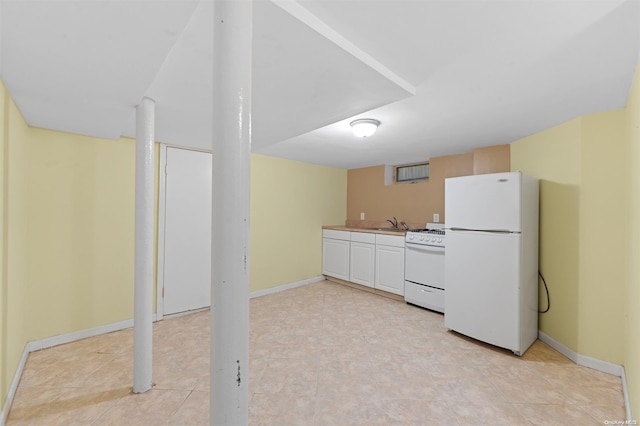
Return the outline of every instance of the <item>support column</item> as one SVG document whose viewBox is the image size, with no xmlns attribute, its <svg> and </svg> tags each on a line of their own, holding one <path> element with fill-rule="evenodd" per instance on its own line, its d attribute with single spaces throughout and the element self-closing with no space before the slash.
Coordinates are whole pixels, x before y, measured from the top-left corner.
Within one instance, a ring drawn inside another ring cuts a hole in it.
<svg viewBox="0 0 640 426">
<path fill-rule="evenodd" d="M 135 263 L 134 290 L 134 351 L 133 374 L 133 393 L 142 393 L 151 389 L 152 383 L 152 363 L 153 285 L 154 193 L 154 126 L 155 102 L 148 98 L 143 98 L 140 105 L 136 107 L 137 130 L 135 164 L 136 169 L 135 178 Z"/>
<path fill-rule="evenodd" d="M 252 23 L 252 2 L 248 0 L 224 0 L 214 2 L 213 138 L 213 183 L 212 233 L 211 374 L 211 425 L 247 425 L 248 421 L 249 299 L 249 214 L 250 180 L 251 82 Z"/>
</svg>

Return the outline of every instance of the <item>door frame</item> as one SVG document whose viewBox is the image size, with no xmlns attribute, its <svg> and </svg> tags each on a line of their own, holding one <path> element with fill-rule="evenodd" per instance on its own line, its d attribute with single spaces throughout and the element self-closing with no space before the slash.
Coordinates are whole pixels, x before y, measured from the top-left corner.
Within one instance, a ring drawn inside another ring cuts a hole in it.
<svg viewBox="0 0 640 426">
<path fill-rule="evenodd" d="M 156 274 L 157 278 L 156 285 L 156 320 L 159 321 L 164 318 L 164 299 L 163 295 L 164 291 L 165 231 L 166 219 L 165 215 L 166 207 L 166 186 L 167 148 L 181 149 L 191 151 L 207 153 L 212 153 L 212 150 L 207 150 L 180 146 L 169 144 L 159 143 L 159 168 L 158 172 L 159 178 L 158 194 L 157 239 L 157 270 Z"/>
</svg>

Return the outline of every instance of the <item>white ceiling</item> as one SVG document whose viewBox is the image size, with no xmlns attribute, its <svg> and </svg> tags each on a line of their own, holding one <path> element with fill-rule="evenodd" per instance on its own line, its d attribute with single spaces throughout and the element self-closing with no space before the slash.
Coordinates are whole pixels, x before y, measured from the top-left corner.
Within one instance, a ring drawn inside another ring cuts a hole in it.
<svg viewBox="0 0 640 426">
<path fill-rule="evenodd" d="M 480 146 L 508 143 L 586 113 L 625 107 L 640 47 L 640 2 L 633 0 L 482 1 L 326 0 L 258 0 L 254 2 L 252 145 L 254 152 L 346 168 L 419 161 L 434 156 L 464 152 Z M 0 74 L 29 125 L 107 138 L 136 135 L 134 107 L 144 95 L 156 100 L 156 138 L 163 143 L 211 149 L 213 1 L 202 1 L 85 1 L 24 1 L 0 0 Z M 382 122 L 375 136 L 357 140 L 349 129 L 350 120 L 367 117 Z"/>
</svg>

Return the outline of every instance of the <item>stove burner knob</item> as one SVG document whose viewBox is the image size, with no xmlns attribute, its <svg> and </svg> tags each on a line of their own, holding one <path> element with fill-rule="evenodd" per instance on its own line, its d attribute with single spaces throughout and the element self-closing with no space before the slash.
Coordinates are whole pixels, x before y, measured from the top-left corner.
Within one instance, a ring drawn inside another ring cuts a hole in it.
<svg viewBox="0 0 640 426">
<path fill-rule="evenodd" d="M 408 239 L 411 240 L 415 239 L 414 238 L 414 236 L 410 234 L 409 236 L 408 234 Z"/>
<path fill-rule="evenodd" d="M 442 243 L 442 238 L 439 238 L 438 241 L 438 243 Z"/>
<path fill-rule="evenodd" d="M 421 236 L 420 239 L 420 241 L 425 241 L 425 238 Z"/>
</svg>

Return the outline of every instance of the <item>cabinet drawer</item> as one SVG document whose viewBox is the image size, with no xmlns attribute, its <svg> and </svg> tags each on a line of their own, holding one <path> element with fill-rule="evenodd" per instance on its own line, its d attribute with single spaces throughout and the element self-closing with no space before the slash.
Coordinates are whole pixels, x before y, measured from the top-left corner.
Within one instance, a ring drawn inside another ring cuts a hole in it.
<svg viewBox="0 0 640 426">
<path fill-rule="evenodd" d="M 375 234 L 375 243 L 378 245 L 384 245 L 396 247 L 405 247 L 405 236 L 398 236 L 379 234 Z"/>
<path fill-rule="evenodd" d="M 355 232 L 351 232 L 350 240 L 353 242 L 359 242 L 366 243 L 375 244 L 376 240 L 376 234 L 370 233 Z"/>
<path fill-rule="evenodd" d="M 347 231 L 336 230 L 328 229 L 323 229 L 323 238 L 328 238 L 348 241 L 350 240 L 350 236 L 351 232 Z"/>
</svg>

